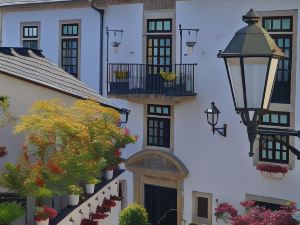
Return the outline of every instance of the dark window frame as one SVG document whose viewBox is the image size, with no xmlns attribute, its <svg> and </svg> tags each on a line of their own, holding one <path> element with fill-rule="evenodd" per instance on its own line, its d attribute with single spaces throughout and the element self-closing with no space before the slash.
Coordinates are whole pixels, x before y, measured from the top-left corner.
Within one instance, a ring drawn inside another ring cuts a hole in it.
<svg viewBox="0 0 300 225">
<path fill-rule="evenodd" d="M 172 19 L 170 18 L 167 18 L 163 19 L 147 19 L 147 33 L 171 33 L 173 28 L 172 21 Z M 169 21 L 170 23 L 170 29 L 166 30 L 164 28 L 164 23 L 165 21 Z M 152 22 L 156 23 L 155 24 L 155 26 L 154 30 L 150 30 L 149 28 L 149 24 Z M 162 30 L 157 30 L 157 22 L 162 22 Z"/>
<path fill-rule="evenodd" d="M 261 135 L 259 139 L 259 160 L 264 162 L 279 163 L 285 164 L 289 164 L 289 150 L 287 146 L 285 150 L 283 150 L 283 146 L 280 142 L 280 149 L 277 149 L 276 146 L 276 141 L 272 136 L 262 135 Z M 285 137 L 286 139 L 286 143 L 288 146 L 289 142 L 289 136 L 288 136 L 283 135 L 279 136 L 282 142 L 282 138 Z M 272 141 L 272 148 L 268 148 L 266 145 L 269 144 L 264 142 L 267 141 L 265 140 L 270 141 L 268 140 Z M 280 159 L 276 159 L 276 152 L 279 152 L 280 154 Z M 269 158 L 269 156 L 268 151 L 272 151 L 272 159 Z M 286 153 L 286 160 L 283 160 L 282 158 L 283 154 L 281 153 Z M 267 151 L 266 152 L 266 158 L 263 158 L 263 150 Z M 263 148 L 264 144 L 265 146 L 267 147 Z"/>
<path fill-rule="evenodd" d="M 262 26 L 264 27 L 266 19 L 267 20 L 273 20 L 280 19 L 281 26 L 280 24 L 281 29 L 265 29 L 269 32 L 293 32 L 293 16 L 269 16 L 265 17 L 262 17 Z M 282 29 L 282 20 L 285 19 L 290 19 L 290 29 Z M 272 25 L 273 27 L 273 22 Z"/>
<path fill-rule="evenodd" d="M 154 117 L 148 116 L 147 119 L 147 146 L 152 146 L 161 147 L 170 148 L 171 144 L 170 141 L 171 123 L 171 119 L 169 118 Z M 160 144 L 161 136 L 160 129 L 159 125 L 158 127 L 154 127 L 154 125 L 151 127 L 150 126 L 150 120 L 152 120 L 154 124 L 155 121 L 159 124 L 161 122 L 163 122 L 164 125 L 162 137 L 162 144 Z M 156 137 L 157 139 L 157 143 L 150 143 L 149 139 Z M 153 133 L 151 136 L 149 130 L 152 128 L 153 129 Z M 157 129 L 157 134 L 158 135 L 154 136 L 154 130 Z"/>
<path fill-rule="evenodd" d="M 34 39 L 32 38 L 38 39 L 39 35 L 39 26 L 37 25 L 23 25 L 22 27 L 23 31 L 22 38 L 25 39 Z M 32 28 L 36 28 L 37 32 L 38 33 L 34 36 L 25 36 L 25 29 L 26 29 L 30 28 L 28 29 Z"/>
<path fill-rule="evenodd" d="M 149 104 L 147 106 L 147 114 L 153 116 L 151 115 L 158 116 L 165 116 L 170 117 L 171 115 L 171 106 L 167 105 L 150 104 Z M 156 110 L 156 107 L 161 107 L 162 109 L 164 108 L 168 108 L 168 114 L 160 113 L 155 112 L 155 113 L 150 112 L 150 107 L 154 107 Z"/>
<path fill-rule="evenodd" d="M 275 126 L 286 127 L 290 127 L 290 112 L 286 112 L 272 111 L 268 111 L 268 112 L 262 115 L 260 115 L 260 125 Z M 279 121 L 278 123 L 275 123 L 271 122 L 271 116 L 271 115 L 275 115 L 274 114 L 278 115 Z M 287 124 L 280 123 L 280 117 L 282 115 L 286 115 L 287 117 Z M 263 122 L 263 116 L 265 115 L 268 114 L 269 116 L 269 120 L 270 122 Z"/>
<path fill-rule="evenodd" d="M 61 36 L 64 37 L 78 37 L 80 32 L 79 31 L 80 28 L 79 23 L 64 23 L 63 25 L 62 23 L 61 30 Z M 77 26 L 77 34 L 64 34 L 64 28 L 65 26 L 69 27 L 70 26 Z"/>
<path fill-rule="evenodd" d="M 63 69 L 68 73 L 72 75 L 77 78 L 78 78 L 79 74 L 79 66 L 80 38 L 80 23 L 78 22 L 75 22 L 71 23 L 62 23 L 61 26 L 61 47 L 60 52 L 61 50 L 60 60 L 62 69 Z M 77 34 L 64 34 L 64 28 L 65 26 L 69 27 L 70 26 L 77 26 Z M 76 50 L 76 55 L 75 57 L 72 54 L 65 57 L 63 53 L 65 49 L 65 52 Z M 67 47 L 70 43 L 74 43 L 72 42 L 76 41 L 76 48 L 70 47 L 72 48 L 68 47 L 64 48 L 64 44 L 65 42 Z M 70 59 L 71 63 L 64 63 L 65 58 L 66 59 Z M 72 62 L 72 60 L 73 62 L 74 57 L 76 60 L 76 62 L 74 66 Z M 76 72 L 73 72 L 73 68 L 71 67 L 75 67 Z"/>
<path fill-rule="evenodd" d="M 198 217 L 208 219 L 209 217 L 209 199 L 206 197 L 200 196 L 202 197 L 198 196 L 197 199 L 197 215 Z M 201 213 L 200 207 L 201 209 L 200 204 L 200 199 L 205 199 L 206 209 L 203 211 L 205 211 L 204 214 L 206 215 L 201 214 L 204 212 L 202 211 Z"/>
</svg>

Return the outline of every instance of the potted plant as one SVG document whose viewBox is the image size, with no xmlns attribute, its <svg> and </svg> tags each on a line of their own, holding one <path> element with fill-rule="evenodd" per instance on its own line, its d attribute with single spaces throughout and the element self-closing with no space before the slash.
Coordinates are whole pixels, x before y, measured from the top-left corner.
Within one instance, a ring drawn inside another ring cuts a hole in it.
<svg viewBox="0 0 300 225">
<path fill-rule="evenodd" d="M 3 225 L 8 225 L 12 223 L 15 220 L 19 218 L 25 214 L 25 210 L 20 204 L 14 203 L 0 203 L 0 224 Z"/>
<path fill-rule="evenodd" d="M 36 207 L 35 209 L 35 213 L 34 218 L 36 222 L 36 225 L 48 225 L 49 223 L 49 219 L 52 219 L 56 217 L 57 215 L 57 211 L 54 209 L 50 207 L 46 206 L 41 206 L 43 207 Z"/>
<path fill-rule="evenodd" d="M 84 193 L 83 192 L 83 189 L 80 187 L 76 185 L 70 185 L 68 188 L 68 204 L 72 206 L 75 206 L 79 204 L 79 200 L 80 194 Z"/>
<path fill-rule="evenodd" d="M 150 225 L 150 223 L 148 221 L 148 214 L 146 210 L 143 206 L 136 204 L 131 204 L 126 208 L 121 211 L 119 218 L 119 225 Z"/>
<path fill-rule="evenodd" d="M 95 189 L 95 185 L 101 182 L 99 181 L 101 180 L 91 177 L 93 178 L 89 178 L 86 182 L 85 186 L 85 190 L 87 194 L 93 194 Z"/>
<path fill-rule="evenodd" d="M 279 179 L 283 178 L 284 174 L 288 172 L 288 167 L 279 165 L 276 165 L 264 163 L 258 163 L 256 167 L 257 170 L 261 171 L 261 175 L 264 177 L 272 179 Z"/>
<path fill-rule="evenodd" d="M 115 167 L 113 166 L 109 166 L 105 171 L 105 179 L 107 180 L 111 180 L 113 178 L 113 174 Z"/>
</svg>

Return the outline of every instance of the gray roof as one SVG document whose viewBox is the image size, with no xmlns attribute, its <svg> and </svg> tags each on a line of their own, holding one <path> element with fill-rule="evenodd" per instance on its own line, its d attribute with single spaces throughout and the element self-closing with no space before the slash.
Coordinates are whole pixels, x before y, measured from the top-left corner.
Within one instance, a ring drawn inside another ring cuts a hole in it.
<svg viewBox="0 0 300 225">
<path fill-rule="evenodd" d="M 63 93 L 69 95 L 79 98 L 86 99 L 92 99 L 98 101 L 104 105 L 112 107 L 117 109 L 119 108 L 104 97 L 100 95 L 95 91 L 79 80 L 48 60 L 42 55 L 40 50 L 35 50 L 24 48 L 18 48 L 0 47 L 0 72 L 10 76 L 34 83 L 41 86 Z"/>
<path fill-rule="evenodd" d="M 68 2 L 73 0 L 0 0 L 0 7 L 2 6 L 19 5 L 27 4 L 44 3 L 61 2 Z"/>
</svg>

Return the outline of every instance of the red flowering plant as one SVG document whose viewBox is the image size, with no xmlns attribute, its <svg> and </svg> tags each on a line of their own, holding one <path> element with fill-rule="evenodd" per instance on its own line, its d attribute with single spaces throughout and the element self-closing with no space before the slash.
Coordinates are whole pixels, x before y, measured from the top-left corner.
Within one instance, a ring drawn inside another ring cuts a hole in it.
<svg viewBox="0 0 300 225">
<path fill-rule="evenodd" d="M 251 200 L 247 200 L 249 201 L 244 201 L 239 204 L 242 206 L 247 210 L 245 211 L 248 211 L 252 208 L 256 206 L 256 202 Z"/>
<path fill-rule="evenodd" d="M 57 215 L 57 211 L 54 209 L 50 207 L 46 206 L 41 206 L 43 207 L 36 207 L 35 210 L 35 215 L 34 217 L 35 221 L 44 221 L 48 219 L 52 219 L 56 217 Z"/>
<path fill-rule="evenodd" d="M 292 203 L 282 207 L 281 208 L 280 210 L 271 211 L 271 210 L 264 207 L 257 206 L 252 208 L 244 215 L 238 216 L 231 218 L 231 224 L 234 225 L 298 225 L 298 223 L 293 217 L 296 211 L 296 203 Z"/>
<path fill-rule="evenodd" d="M 110 200 L 115 201 L 122 201 L 123 199 L 124 198 L 119 196 L 113 195 L 111 195 L 110 198 Z"/>
<path fill-rule="evenodd" d="M 258 165 L 257 163 L 256 169 L 263 172 L 281 173 L 283 173 L 284 174 L 288 172 L 288 168 L 285 166 L 275 165 L 271 164 L 259 163 Z"/>
<path fill-rule="evenodd" d="M 91 215 L 91 219 L 94 220 L 101 220 L 106 218 L 107 216 L 108 218 L 108 214 L 103 213 L 99 212 L 95 212 L 97 213 L 92 213 Z"/>
<path fill-rule="evenodd" d="M 98 225 L 98 222 L 90 219 L 85 218 L 84 217 L 81 221 L 80 225 Z"/>
<path fill-rule="evenodd" d="M 110 199 L 106 199 L 106 197 L 103 201 L 102 206 L 105 208 L 110 208 L 108 209 L 115 207 L 116 206 L 116 202 Z"/>
<path fill-rule="evenodd" d="M 215 210 L 215 215 L 217 219 L 220 219 L 224 221 L 225 222 L 227 222 L 232 218 L 237 216 L 237 210 L 231 205 L 226 202 L 222 203 L 220 203 Z"/>
</svg>

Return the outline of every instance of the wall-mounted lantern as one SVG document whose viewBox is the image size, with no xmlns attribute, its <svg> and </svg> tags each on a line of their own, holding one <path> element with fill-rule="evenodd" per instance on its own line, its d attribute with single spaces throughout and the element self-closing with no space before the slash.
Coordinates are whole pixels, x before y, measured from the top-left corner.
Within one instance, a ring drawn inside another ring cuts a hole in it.
<svg viewBox="0 0 300 225">
<path fill-rule="evenodd" d="M 126 124 L 128 121 L 129 116 L 130 112 L 130 110 L 123 108 L 119 110 L 121 111 L 120 112 L 121 116 L 120 121 L 122 124 Z"/>
<path fill-rule="evenodd" d="M 187 38 L 186 42 L 185 42 L 188 49 L 188 55 L 191 55 L 193 51 L 193 49 L 197 42 L 197 37 L 199 30 L 200 29 L 192 29 L 182 28 L 182 27 L 181 23 L 179 26 L 180 36 L 180 62 L 182 65 L 182 59 L 183 37 L 183 32 L 186 31 L 187 33 Z"/>
<path fill-rule="evenodd" d="M 249 156 L 253 158 L 253 145 L 257 135 L 266 135 L 271 136 L 292 151 L 300 160 L 300 152 L 293 147 L 276 139 L 276 135 L 300 136 L 300 131 L 273 128 L 269 129 L 258 128 L 260 123 L 259 116 L 269 109 L 270 101 L 274 85 L 278 61 L 285 58 L 285 55 L 265 29 L 258 23 L 260 18 L 252 8 L 243 18 L 248 25 L 237 32 L 224 51 L 219 52 L 218 57 L 224 59 L 234 104 L 236 112 L 241 115 L 242 120 L 247 129 L 250 146 Z"/>
<path fill-rule="evenodd" d="M 207 109 L 205 112 L 207 116 L 207 121 L 212 127 L 213 134 L 215 134 L 215 132 L 219 133 L 222 136 L 226 137 L 227 133 L 227 126 L 225 123 L 222 128 L 217 128 L 216 126 L 218 122 L 220 112 L 218 108 L 216 107 L 214 102 L 211 103 L 211 108 Z"/>
<path fill-rule="evenodd" d="M 118 52 L 118 49 L 121 43 L 124 31 L 122 30 L 108 29 L 110 28 L 106 27 L 107 43 L 107 61 L 108 63 L 109 43 L 110 43 L 113 49 L 113 52 L 116 53 Z M 113 35 L 110 35 L 111 34 Z"/>
</svg>

